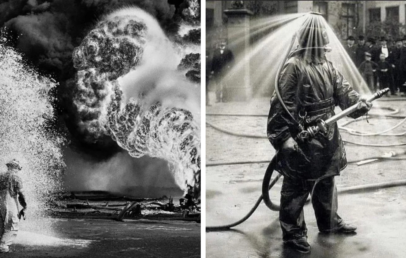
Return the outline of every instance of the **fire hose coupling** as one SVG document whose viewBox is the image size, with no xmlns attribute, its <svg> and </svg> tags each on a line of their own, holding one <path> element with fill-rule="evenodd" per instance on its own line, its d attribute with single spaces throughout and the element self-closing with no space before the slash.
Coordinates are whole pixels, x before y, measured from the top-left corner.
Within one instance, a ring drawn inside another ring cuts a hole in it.
<svg viewBox="0 0 406 258">
<path fill-rule="evenodd" d="M 303 142 L 310 140 L 310 139 L 315 137 L 318 132 L 319 134 L 319 132 L 324 135 L 327 135 L 328 130 L 328 126 L 324 120 L 320 119 L 319 119 L 316 126 L 312 126 L 308 127 L 305 131 L 304 129 L 296 136 L 296 140 Z"/>
<path fill-rule="evenodd" d="M 340 119 L 347 116 L 352 113 L 362 108 L 361 101 L 344 110 L 340 113 L 330 118 L 325 121 L 321 119 L 317 121 L 317 125 L 313 126 L 311 126 L 305 130 L 304 129 L 296 136 L 296 140 L 303 142 L 307 141 L 314 137 L 315 137 L 316 134 L 320 132 L 324 135 L 326 135 L 328 131 L 328 127 L 336 122 Z M 381 97 L 388 92 L 389 92 L 389 88 L 386 88 L 376 92 L 372 97 L 365 99 L 362 100 L 362 102 L 371 102 Z"/>
</svg>

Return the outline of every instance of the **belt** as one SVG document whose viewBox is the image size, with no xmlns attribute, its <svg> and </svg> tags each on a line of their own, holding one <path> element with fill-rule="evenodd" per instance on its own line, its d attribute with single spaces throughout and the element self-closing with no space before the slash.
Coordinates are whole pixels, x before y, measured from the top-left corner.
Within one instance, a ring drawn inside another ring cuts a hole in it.
<svg viewBox="0 0 406 258">
<path fill-rule="evenodd" d="M 330 112 L 334 110 L 335 105 L 335 101 L 333 98 L 329 98 L 329 99 L 324 100 L 314 103 L 302 105 L 304 104 L 302 104 L 299 110 L 300 110 L 300 113 L 305 114 L 308 116 L 312 116 L 329 113 Z"/>
</svg>

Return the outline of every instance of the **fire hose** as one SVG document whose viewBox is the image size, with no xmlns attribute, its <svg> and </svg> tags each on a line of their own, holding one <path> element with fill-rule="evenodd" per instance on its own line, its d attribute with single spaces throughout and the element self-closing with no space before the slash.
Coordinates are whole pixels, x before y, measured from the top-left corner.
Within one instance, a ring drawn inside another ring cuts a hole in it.
<svg viewBox="0 0 406 258">
<path fill-rule="evenodd" d="M 274 211 L 279 211 L 279 206 L 273 203 L 269 197 L 269 190 L 274 186 L 281 176 L 279 173 L 271 182 L 270 181 L 275 164 L 274 158 L 269 165 L 265 174 L 262 190 L 266 189 L 266 194 L 261 195 L 256 202 L 249 212 L 241 219 L 236 222 L 230 224 L 218 226 L 207 226 L 206 229 L 208 231 L 219 231 L 230 230 L 231 228 L 243 223 L 253 214 L 258 207 L 262 200 L 267 204 L 267 207 Z M 353 193 L 369 191 L 392 187 L 402 186 L 406 186 L 406 180 L 399 180 L 401 181 L 396 181 L 365 185 L 355 186 L 343 188 L 338 190 L 338 193 Z M 265 183 L 270 183 L 269 186 Z M 308 203 L 309 199 L 305 202 Z"/>
<path fill-rule="evenodd" d="M 267 139 L 267 136 L 262 135 L 250 134 L 245 134 L 234 132 L 220 128 L 212 123 L 206 121 L 206 124 L 218 131 L 231 135 L 239 137 L 252 138 L 261 139 L 259 138 Z M 380 147 L 389 147 L 402 146 L 406 146 L 406 142 L 397 143 L 393 144 L 374 144 L 362 143 L 343 139 L 342 141 L 345 143 L 361 146 Z M 387 115 L 384 117 L 403 118 L 402 122 L 391 128 L 391 131 L 405 122 L 403 120 L 406 120 L 406 116 L 399 116 Z M 351 134 L 359 135 L 365 136 L 364 135 L 359 133 L 357 134 L 357 131 L 345 128 L 344 125 L 340 126 L 338 128 L 346 131 Z M 402 133 L 398 134 L 387 134 L 385 135 L 392 136 L 397 136 L 406 135 L 406 131 Z M 358 121 L 360 120 L 356 119 L 355 120 L 345 123 L 345 125 L 352 122 Z M 382 132 L 378 133 L 374 135 L 382 135 Z M 363 117 L 358 119 L 368 119 Z M 367 115 L 371 117 L 376 115 Z M 254 115 L 257 116 L 263 116 L 261 115 Z M 255 116 L 253 115 L 248 115 L 251 116 Z M 215 115 L 219 115 L 221 114 L 217 114 Z M 240 115 L 238 116 L 242 116 L 244 115 Z M 385 132 L 387 131 L 386 129 Z"/>
<path fill-rule="evenodd" d="M 269 194 L 269 190 L 274 186 L 281 176 L 281 174 L 279 174 L 271 181 L 273 173 L 275 169 L 276 163 L 276 155 L 271 161 L 268 166 L 263 180 L 262 189 L 262 194 L 251 209 L 246 216 L 236 222 L 227 225 L 217 226 L 210 226 L 205 229 L 209 231 L 222 230 L 227 230 L 240 224 L 247 220 L 255 211 L 258 207 L 262 199 L 268 208 L 274 211 L 278 211 L 280 207 L 276 204 L 271 201 Z M 301 139 L 308 139 L 315 136 L 318 132 L 326 132 L 329 125 L 333 124 L 342 118 L 350 114 L 359 108 L 359 103 L 352 106 L 338 114 L 330 118 L 325 121 L 320 120 L 316 126 L 312 126 L 298 134 Z M 349 192 L 353 192 L 361 190 L 376 189 L 380 188 L 397 186 L 402 185 L 406 185 L 406 180 L 401 181 L 391 182 L 362 186 L 341 189 L 338 193 Z M 370 102 L 380 97 L 384 94 L 390 90 L 388 89 L 384 89 L 374 94 L 371 98 L 366 100 Z M 313 191 L 315 187 L 320 180 L 325 179 L 322 177 L 317 179 L 313 189 Z M 251 137 L 258 138 L 254 135 L 251 135 Z"/>
</svg>

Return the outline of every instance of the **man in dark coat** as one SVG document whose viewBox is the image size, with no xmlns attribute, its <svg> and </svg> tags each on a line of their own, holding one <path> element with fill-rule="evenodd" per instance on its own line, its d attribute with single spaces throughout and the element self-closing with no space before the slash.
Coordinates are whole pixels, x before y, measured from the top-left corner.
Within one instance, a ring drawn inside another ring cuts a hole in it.
<svg viewBox="0 0 406 258">
<path fill-rule="evenodd" d="M 375 53 L 380 52 L 379 47 L 380 49 L 380 45 L 378 44 L 379 45 L 378 47 L 374 38 L 368 38 L 367 42 L 366 43 L 367 47 L 366 52 L 370 53 L 371 55 L 371 59 L 373 62 L 377 62 L 379 60 L 375 58 L 378 55 Z"/>
<path fill-rule="evenodd" d="M 369 37 L 365 43 L 366 47 L 366 52 L 371 52 L 374 47 L 375 42 L 373 38 Z"/>
<path fill-rule="evenodd" d="M 226 46 L 226 42 L 224 41 L 220 43 L 219 48 L 214 51 L 213 56 L 212 62 L 211 73 L 216 84 L 216 101 L 219 102 L 223 101 L 224 78 L 229 70 L 230 70 L 234 61 L 234 56 L 232 52 Z"/>
<path fill-rule="evenodd" d="M 402 43 L 403 45 L 401 49 L 400 57 L 399 61 L 400 79 L 400 92 L 402 92 L 402 96 L 406 96 L 406 36 L 402 39 Z"/>
<path fill-rule="evenodd" d="M 299 50 L 292 52 L 283 67 L 278 80 L 281 98 L 286 107 L 284 108 L 279 98 L 274 94 L 271 100 L 267 130 L 268 138 L 273 146 L 277 151 L 277 165 L 276 170 L 284 175 L 281 194 L 280 212 L 279 216 L 285 246 L 289 246 L 302 253 L 310 253 L 310 246 L 307 241 L 307 230 L 303 212 L 303 208 L 309 193 L 312 193 L 312 202 L 316 217 L 319 231 L 326 234 L 333 233 L 354 234 L 356 228 L 344 222 L 337 213 L 337 194 L 334 179 L 347 164 L 345 150 L 336 124 L 329 126 L 326 134 L 317 134 L 311 141 L 303 142 L 297 139 L 297 134 L 300 130 L 297 123 L 306 128 L 316 125 L 319 119 L 325 120 L 334 115 L 334 108 L 337 104 L 341 109 L 345 109 L 356 103 L 360 103 L 360 109 L 350 117 L 357 117 L 367 112 L 370 107 L 370 103 L 362 102 L 360 96 L 349 84 L 331 62 L 326 59 L 324 48 L 329 42 L 322 16 L 316 15 L 310 15 L 298 32 Z"/>
<path fill-rule="evenodd" d="M 378 66 L 378 70 L 377 68 L 378 73 L 379 89 L 390 88 L 391 96 L 396 95 L 395 92 L 395 88 L 393 83 L 392 82 L 392 67 L 390 63 L 385 59 L 385 55 L 383 52 L 380 56 L 380 60 L 377 64 Z"/>
<path fill-rule="evenodd" d="M 356 61 L 356 51 L 355 40 L 353 36 L 349 36 L 347 39 L 347 44 L 345 45 L 345 49 L 348 54 L 353 62 L 355 63 Z"/>
<path fill-rule="evenodd" d="M 206 71 L 205 69 L 206 77 L 206 106 L 210 106 L 209 90 L 210 80 L 211 75 L 210 74 L 211 72 L 212 60 L 210 56 L 210 52 L 211 52 L 209 48 L 206 48 Z"/>
<path fill-rule="evenodd" d="M 402 76 L 400 68 L 400 61 L 402 46 L 402 40 L 403 39 L 400 38 L 396 39 L 396 43 L 392 51 L 393 55 L 393 63 L 394 67 L 393 72 L 394 84 L 395 90 L 396 92 L 400 90 L 401 88 L 401 80 Z"/>
<path fill-rule="evenodd" d="M 367 45 L 366 45 L 364 36 L 360 35 L 359 38 L 357 46 L 356 45 L 355 62 L 355 63 L 358 68 L 360 64 L 364 61 L 365 57 L 365 52 L 367 52 Z"/>
<path fill-rule="evenodd" d="M 383 54 L 385 55 L 385 59 L 389 62 L 391 63 L 392 57 L 391 49 L 388 47 L 386 38 L 385 37 L 381 37 L 380 40 L 380 46 L 374 50 L 371 54 L 373 55 L 372 57 L 372 61 L 377 62 L 379 62 L 380 58 L 380 55 Z"/>
</svg>

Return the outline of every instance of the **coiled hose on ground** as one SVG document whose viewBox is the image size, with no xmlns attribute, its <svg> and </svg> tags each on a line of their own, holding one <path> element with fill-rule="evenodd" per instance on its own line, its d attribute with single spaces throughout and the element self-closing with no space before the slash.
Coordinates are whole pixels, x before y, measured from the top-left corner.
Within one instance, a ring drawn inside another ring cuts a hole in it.
<svg viewBox="0 0 406 258">
<path fill-rule="evenodd" d="M 231 224 L 218 226 L 210 226 L 206 227 L 206 231 L 215 231 L 228 230 L 244 222 L 255 212 L 262 200 L 264 200 L 264 202 L 268 208 L 274 211 L 279 211 L 279 206 L 271 201 L 269 194 L 269 190 L 274 186 L 281 176 L 280 173 L 271 181 L 276 161 L 275 156 L 270 162 L 268 166 L 263 180 L 262 189 L 262 194 L 248 213 L 241 219 Z M 388 132 L 400 126 L 406 121 L 406 117 L 395 115 L 399 111 L 388 108 L 381 108 L 384 109 L 391 110 L 392 114 L 384 115 L 387 117 L 404 119 L 400 123 L 388 129 L 378 133 L 372 133 L 358 132 L 354 130 L 347 129 L 345 126 L 354 121 L 358 121 L 362 119 L 368 119 L 366 118 L 362 118 L 357 120 L 353 120 L 342 125 L 339 128 L 355 135 L 363 135 L 367 136 L 378 135 L 382 135 L 395 136 L 406 135 L 406 132 L 399 134 L 385 134 Z M 397 181 L 351 187 L 340 189 L 337 193 L 350 193 L 363 192 L 365 191 L 398 186 L 402 186 L 406 185 L 406 180 Z M 205 122 L 210 126 L 219 131 L 233 136 L 252 138 L 268 138 L 265 136 L 259 135 L 241 134 L 229 131 L 218 127 L 208 122 Z M 364 146 L 386 147 L 397 146 L 405 146 L 406 143 L 390 144 L 367 144 L 348 141 L 343 142 Z M 218 163 L 213 165 L 226 165 L 243 164 L 269 162 L 270 161 L 259 161 L 255 162 L 249 161 L 244 162 L 238 162 Z M 389 157 L 379 156 L 377 157 L 371 157 L 368 159 L 394 159 L 399 160 L 391 156 Z M 228 115 L 226 114 L 207 114 L 210 115 Z M 371 116 L 382 116 L 380 115 L 372 114 Z M 249 115 L 252 116 L 264 116 L 262 115 Z M 358 161 L 353 161 L 348 163 L 360 162 Z M 245 115 L 236 115 L 240 117 Z M 398 154 L 405 154 L 405 152 Z M 206 165 L 210 167 L 210 164 Z"/>
</svg>

